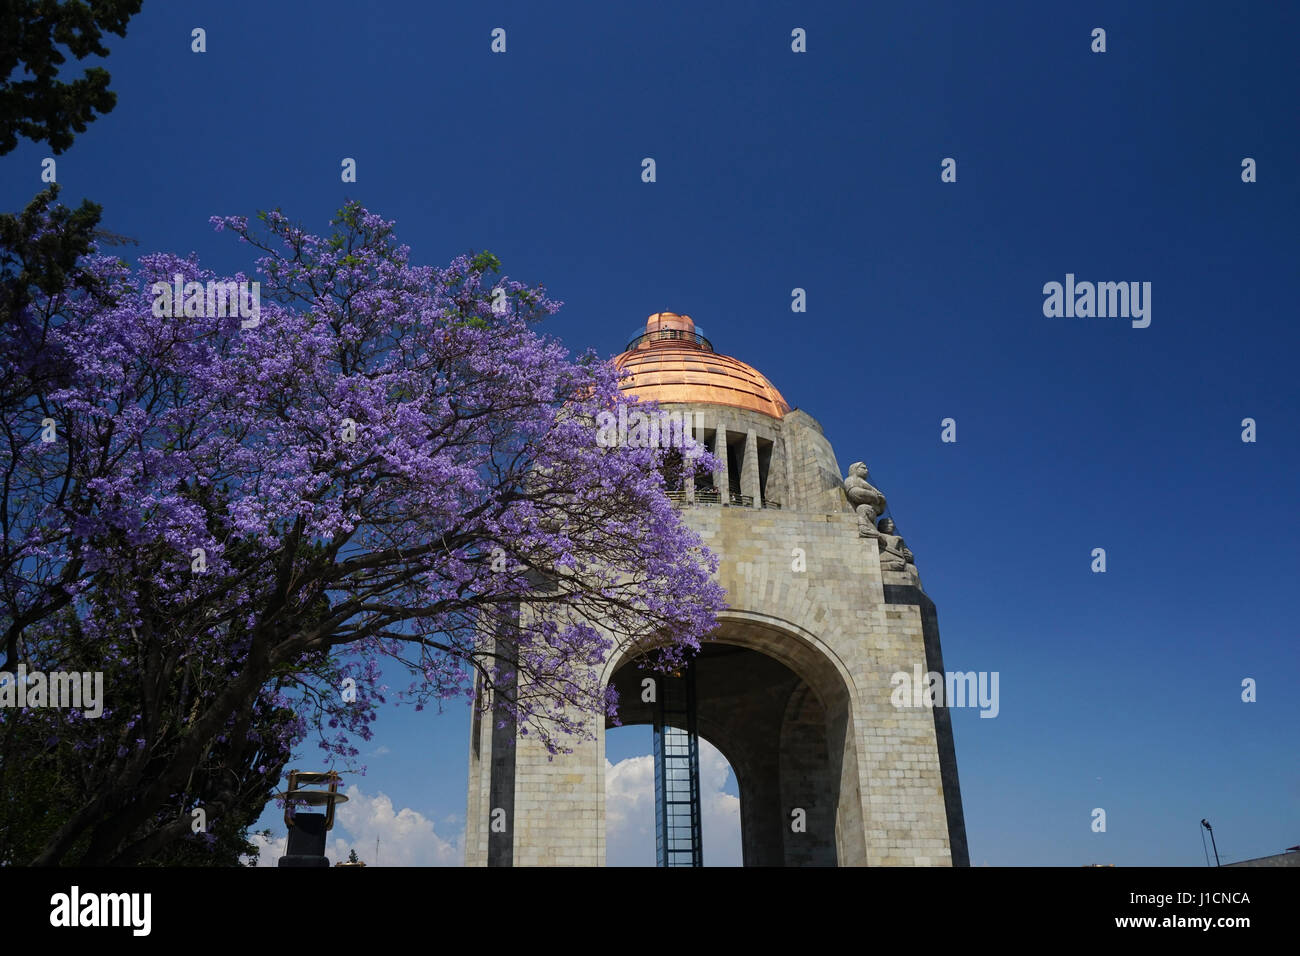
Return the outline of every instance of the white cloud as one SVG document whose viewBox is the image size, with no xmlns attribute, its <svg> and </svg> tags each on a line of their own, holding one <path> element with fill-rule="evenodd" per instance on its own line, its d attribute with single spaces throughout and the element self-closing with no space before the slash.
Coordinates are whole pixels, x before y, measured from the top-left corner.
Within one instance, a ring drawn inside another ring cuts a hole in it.
<svg viewBox="0 0 1300 956">
<path fill-rule="evenodd" d="M 350 800 L 338 808 L 331 843 L 327 846 L 326 855 L 332 863 L 346 860 L 350 849 L 355 848 L 359 857 L 369 865 L 375 865 L 375 841 L 379 840 L 379 866 L 457 866 L 463 863 L 463 829 L 448 840 L 436 833 L 433 821 L 411 808 L 394 809 L 391 799 L 383 792 L 370 797 L 355 786 L 344 788 Z M 257 866 L 275 866 L 285 851 L 287 836 L 282 836 L 268 841 L 256 834 L 251 841 L 261 849 Z"/>
<path fill-rule="evenodd" d="M 259 833 L 255 833 L 250 836 L 250 842 L 258 848 L 259 853 L 256 864 L 259 867 L 277 867 L 278 859 L 284 855 L 287 843 L 287 837 L 273 838 L 268 840 Z"/>
<path fill-rule="evenodd" d="M 609 866 L 655 866 L 654 773 L 653 756 L 644 755 L 625 759 L 614 765 L 606 760 L 606 859 Z M 705 864 L 711 866 L 741 866 L 742 862 L 738 797 L 723 792 L 730 768 L 719 751 L 702 738 L 700 742 L 701 822 Z"/>
<path fill-rule="evenodd" d="M 609 866 L 655 866 L 654 778 L 653 756 L 645 755 L 625 759 L 614 765 L 606 760 L 606 859 Z"/>
</svg>

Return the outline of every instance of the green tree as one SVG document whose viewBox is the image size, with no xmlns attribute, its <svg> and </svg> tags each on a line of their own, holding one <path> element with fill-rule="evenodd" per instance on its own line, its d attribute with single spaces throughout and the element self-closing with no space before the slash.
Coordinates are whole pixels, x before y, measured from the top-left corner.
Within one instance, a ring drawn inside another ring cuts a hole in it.
<svg viewBox="0 0 1300 956">
<path fill-rule="evenodd" d="M 92 55 L 107 56 L 109 52 L 101 41 L 103 31 L 125 37 L 128 20 L 140 10 L 143 0 L 8 0 L 0 5 L 0 85 L 0 156 L 13 151 L 20 136 L 38 142 L 47 141 L 55 155 L 63 152 L 73 143 L 73 133 L 82 133 L 98 114 L 107 114 L 116 104 L 116 94 L 109 90 L 110 74 L 102 67 L 86 68 L 82 77 L 68 81 L 59 79 L 59 69 L 67 60 L 64 48 L 78 61 Z"/>
</svg>

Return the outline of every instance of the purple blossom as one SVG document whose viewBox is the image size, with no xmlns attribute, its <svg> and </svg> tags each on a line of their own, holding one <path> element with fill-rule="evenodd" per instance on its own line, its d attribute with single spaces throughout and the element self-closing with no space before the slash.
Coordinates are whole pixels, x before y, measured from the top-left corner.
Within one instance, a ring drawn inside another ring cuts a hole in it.
<svg viewBox="0 0 1300 956">
<path fill-rule="evenodd" d="M 30 316 L 51 316 L 40 361 L 56 364 L 60 373 L 14 408 L 8 454 L 15 465 L 5 538 L 11 619 L 26 618 L 25 645 L 54 659 L 68 651 L 69 626 L 111 677 L 103 719 L 53 722 L 50 730 L 88 760 L 91 777 L 120 790 L 126 806 L 164 772 L 182 784 L 212 754 L 240 752 L 246 772 L 282 767 L 313 731 L 326 757 L 351 763 L 387 697 L 379 661 L 397 658 L 413 675 L 400 697 L 416 704 L 474 695 L 475 681 L 520 689 L 501 697 L 508 719 L 558 753 L 590 731 L 575 713 L 618 710 L 602 670 L 617 646 L 673 663 L 700 644 L 723 605 L 714 559 L 666 498 L 662 449 L 599 446 L 595 415 L 629 403 L 613 366 L 589 353 L 575 358 L 537 327 L 561 305 L 513 279 L 484 276 L 483 261 L 461 256 L 444 269 L 411 266 L 389 223 L 355 204 L 344 209 L 334 236 L 312 236 L 275 211 L 262 220 L 270 236 L 256 235 L 242 216 L 211 220 L 263 253 L 253 274 L 262 285 L 260 323 L 244 329 L 237 314 L 174 315 L 156 308 L 155 284 L 240 282 L 168 253 L 145 255 L 133 271 L 114 258 L 91 254 L 85 264 L 109 294 L 33 302 Z M 30 378 L 37 361 L 13 336 L 0 338 L 6 372 Z M 181 757 L 184 734 L 199 734 L 208 757 Z M 40 441 L 45 417 L 57 421 L 59 441 Z M 498 286 L 510 302 L 503 315 L 491 307 Z M 222 691 L 247 685 L 233 707 Z"/>
</svg>

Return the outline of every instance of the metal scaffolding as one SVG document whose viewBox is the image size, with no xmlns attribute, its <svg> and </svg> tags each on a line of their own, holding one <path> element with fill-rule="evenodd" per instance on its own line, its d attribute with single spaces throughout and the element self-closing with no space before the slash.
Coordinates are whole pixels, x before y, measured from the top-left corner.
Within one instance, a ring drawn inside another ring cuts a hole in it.
<svg viewBox="0 0 1300 956">
<path fill-rule="evenodd" d="M 686 866 L 702 866 L 699 754 L 696 715 L 694 664 L 690 662 L 672 673 L 657 676 L 659 690 L 654 728 L 657 852 L 657 865 L 663 867 Z"/>
</svg>

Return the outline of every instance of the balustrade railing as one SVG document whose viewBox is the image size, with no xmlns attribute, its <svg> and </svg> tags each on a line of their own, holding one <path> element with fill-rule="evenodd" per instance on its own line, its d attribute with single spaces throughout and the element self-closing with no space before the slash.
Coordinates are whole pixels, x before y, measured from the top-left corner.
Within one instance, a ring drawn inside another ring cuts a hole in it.
<svg viewBox="0 0 1300 956">
<path fill-rule="evenodd" d="M 696 489 L 692 497 L 688 497 L 686 490 L 670 490 L 666 492 L 668 499 L 677 505 L 690 502 L 703 505 L 718 505 L 723 503 L 722 494 L 716 489 Z M 726 504 L 733 506 L 754 507 L 754 497 L 734 492 L 729 492 L 726 498 Z M 781 502 L 771 499 L 762 499 L 762 508 L 781 509 Z"/>
<path fill-rule="evenodd" d="M 702 333 L 676 329 L 658 329 L 636 335 L 628 344 L 625 351 L 632 351 L 639 347 L 642 343 L 663 340 L 684 340 L 700 346 L 710 353 L 714 351 L 712 344 Z"/>
</svg>

